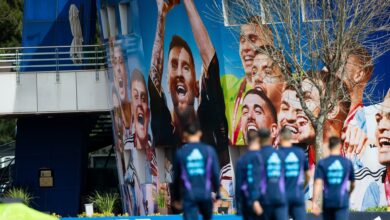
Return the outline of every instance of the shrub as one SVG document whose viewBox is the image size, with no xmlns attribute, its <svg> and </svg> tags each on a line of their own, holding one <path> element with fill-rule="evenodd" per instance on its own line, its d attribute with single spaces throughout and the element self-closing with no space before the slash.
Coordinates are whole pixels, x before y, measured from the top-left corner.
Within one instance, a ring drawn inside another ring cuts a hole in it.
<svg viewBox="0 0 390 220">
<path fill-rule="evenodd" d="M 10 189 L 4 194 L 4 198 L 5 197 L 16 199 L 20 199 L 25 205 L 29 206 L 34 198 L 27 190 L 22 188 L 15 187 Z"/>
<path fill-rule="evenodd" d="M 380 206 L 376 207 L 371 207 L 366 209 L 365 211 L 368 212 L 386 212 L 387 210 L 387 206 Z"/>
</svg>

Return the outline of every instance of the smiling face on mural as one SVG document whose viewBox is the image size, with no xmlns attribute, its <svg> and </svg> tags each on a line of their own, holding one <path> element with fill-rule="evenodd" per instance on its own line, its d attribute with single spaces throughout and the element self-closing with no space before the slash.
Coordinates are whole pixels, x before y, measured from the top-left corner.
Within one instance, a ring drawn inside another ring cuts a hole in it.
<svg viewBox="0 0 390 220">
<path fill-rule="evenodd" d="M 278 120 L 279 128 L 285 127 L 290 130 L 292 134 L 292 138 L 294 143 L 313 143 L 315 134 L 311 123 L 303 111 L 298 97 L 295 90 L 290 89 L 286 89 L 282 95 L 282 100 L 280 110 L 278 114 Z"/>
<path fill-rule="evenodd" d="M 148 128 L 150 113 L 148 103 L 148 94 L 145 81 L 143 77 L 142 73 L 137 70 L 132 72 L 131 83 L 131 95 L 132 101 L 131 103 L 133 111 L 133 121 L 137 140 L 137 144 L 141 144 L 143 146 L 137 146 L 137 148 L 144 147 L 148 140 Z"/>
<path fill-rule="evenodd" d="M 252 68 L 254 61 L 256 48 L 265 45 L 270 45 L 273 43 L 272 34 L 270 30 L 265 25 L 262 29 L 257 23 L 250 23 L 241 25 L 240 30 L 240 40 L 239 49 L 240 57 L 244 70 L 246 74 L 251 74 Z M 249 80 L 250 82 L 250 77 L 246 79 Z"/>
<path fill-rule="evenodd" d="M 378 147 L 379 162 L 384 165 L 390 166 L 390 93 L 389 91 L 384 101 L 381 105 L 379 111 L 376 115 L 377 127 L 375 135 L 376 135 L 376 143 Z"/>
<path fill-rule="evenodd" d="M 135 129 L 137 134 L 139 138 L 143 139 L 146 137 L 147 133 L 147 127 L 149 119 L 149 115 L 147 99 L 147 93 L 145 85 L 138 81 L 136 81 L 132 83 L 132 103 L 134 111 L 134 119 Z"/>
<path fill-rule="evenodd" d="M 242 113 L 241 124 L 241 128 L 244 138 L 244 139 L 247 144 L 246 138 L 249 130 L 257 130 L 261 128 L 267 128 L 271 130 L 276 130 L 277 124 L 276 126 L 276 121 L 273 115 L 276 114 L 270 101 L 266 102 L 266 95 L 260 95 L 261 91 L 256 91 L 250 90 L 245 97 L 243 101 Z"/>
<path fill-rule="evenodd" d="M 168 61 L 168 84 L 175 112 L 177 114 L 180 116 L 186 115 L 189 111 L 193 111 L 194 109 L 195 98 L 198 97 L 198 92 L 196 80 L 195 70 L 193 61 L 189 51 L 182 47 L 175 47 L 170 50 Z"/>
<path fill-rule="evenodd" d="M 282 73 L 279 65 L 276 65 L 272 59 L 268 56 L 266 54 L 258 53 L 255 57 L 253 62 L 253 66 L 251 68 L 251 77 L 252 79 L 250 84 L 252 88 L 256 89 L 265 93 L 270 100 L 275 104 L 279 103 L 281 99 L 281 92 L 284 86 Z"/>
<path fill-rule="evenodd" d="M 126 96 L 127 90 L 126 92 L 127 86 L 127 74 L 125 66 L 125 62 L 123 56 L 120 46 L 115 46 L 114 49 L 112 57 L 112 64 L 114 75 L 114 83 L 115 87 L 118 91 L 122 102 L 126 101 Z"/>
</svg>

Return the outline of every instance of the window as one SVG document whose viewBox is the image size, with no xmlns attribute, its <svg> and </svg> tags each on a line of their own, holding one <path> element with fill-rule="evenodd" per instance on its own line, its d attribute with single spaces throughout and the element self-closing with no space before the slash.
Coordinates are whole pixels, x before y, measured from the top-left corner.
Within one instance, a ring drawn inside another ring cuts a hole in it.
<svg viewBox="0 0 390 220">
<path fill-rule="evenodd" d="M 267 1 L 261 0 L 247 0 L 243 1 L 229 0 L 222 0 L 222 6 L 224 21 L 224 26 L 237 26 L 246 23 L 247 18 L 254 17 L 259 17 L 263 24 L 268 24 L 272 22 L 279 23 L 280 21 L 276 15 L 270 14 L 265 13 L 264 7 Z M 272 7 L 284 7 L 283 3 L 278 4 L 278 1 L 273 1 L 273 3 L 277 3 Z M 269 17 L 272 16 L 272 20 L 271 17 Z"/>
<path fill-rule="evenodd" d="M 302 21 L 307 22 L 323 21 L 322 20 L 325 12 L 325 20 L 327 20 L 331 18 L 331 10 L 335 8 L 334 1 L 326 0 L 301 0 Z"/>
</svg>

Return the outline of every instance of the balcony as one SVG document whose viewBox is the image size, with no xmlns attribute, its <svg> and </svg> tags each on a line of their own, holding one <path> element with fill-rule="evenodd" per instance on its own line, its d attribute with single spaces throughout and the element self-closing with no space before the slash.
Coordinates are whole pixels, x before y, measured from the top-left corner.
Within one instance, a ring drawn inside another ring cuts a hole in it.
<svg viewBox="0 0 390 220">
<path fill-rule="evenodd" d="M 106 69 L 106 59 L 104 47 L 100 45 L 84 45 L 78 47 L 79 52 L 72 54 L 70 46 L 23 47 L 7 48 L 0 48 L 0 115 L 34 114 L 82 112 L 100 112 L 109 110 L 108 91 L 109 82 Z"/>
</svg>

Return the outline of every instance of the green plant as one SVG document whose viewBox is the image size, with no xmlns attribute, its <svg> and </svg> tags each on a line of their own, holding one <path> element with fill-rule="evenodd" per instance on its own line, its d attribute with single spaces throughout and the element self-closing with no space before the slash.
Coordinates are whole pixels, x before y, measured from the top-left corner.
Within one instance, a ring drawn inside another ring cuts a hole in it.
<svg viewBox="0 0 390 220">
<path fill-rule="evenodd" d="M 165 208 L 166 206 L 165 192 L 163 190 L 159 190 L 157 200 L 158 208 Z"/>
<path fill-rule="evenodd" d="M 17 199 L 23 200 L 22 201 L 25 205 L 29 206 L 31 202 L 34 198 L 27 190 L 22 188 L 15 187 L 10 189 L 4 194 L 5 197 Z"/>
<path fill-rule="evenodd" d="M 107 193 L 109 192 L 102 193 L 95 191 L 92 195 L 87 198 L 88 202 L 93 203 L 97 210 L 102 213 L 108 215 L 108 214 L 112 214 L 114 210 L 119 199 L 119 195 L 116 193 Z"/>
<path fill-rule="evenodd" d="M 368 212 L 386 212 L 387 210 L 387 206 L 380 206 L 376 207 L 371 207 L 366 209 L 365 211 Z"/>
</svg>

